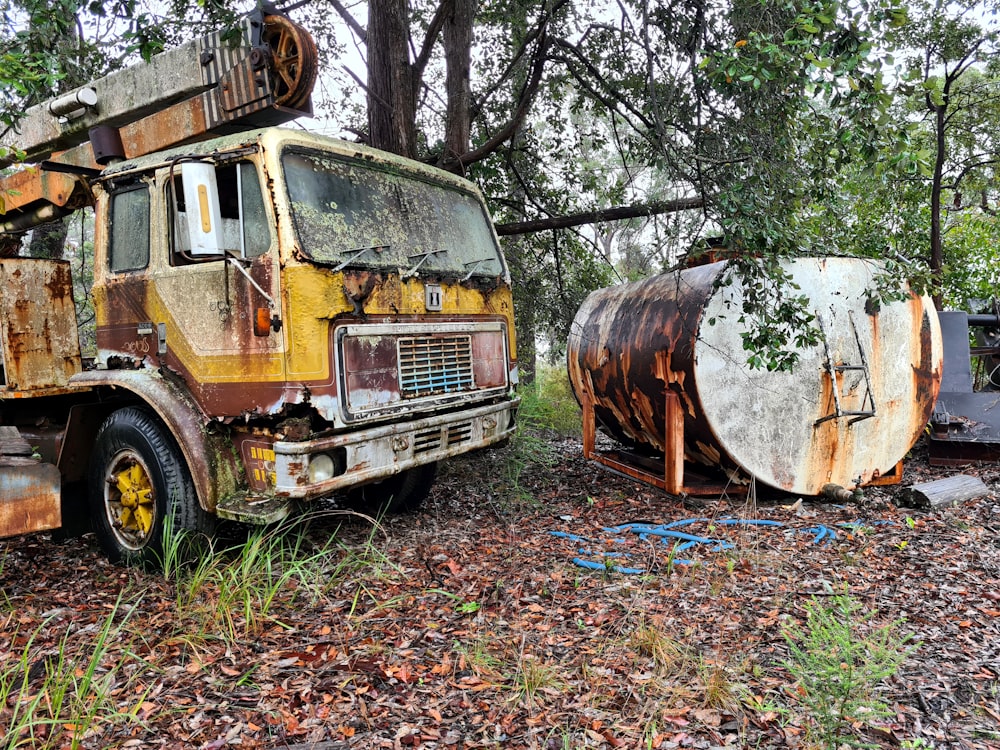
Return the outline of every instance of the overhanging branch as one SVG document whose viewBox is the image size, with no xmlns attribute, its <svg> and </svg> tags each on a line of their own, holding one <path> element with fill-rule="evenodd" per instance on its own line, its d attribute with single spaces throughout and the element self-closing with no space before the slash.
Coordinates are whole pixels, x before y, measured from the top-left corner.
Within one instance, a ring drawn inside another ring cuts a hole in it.
<svg viewBox="0 0 1000 750">
<path fill-rule="evenodd" d="M 497 235 L 508 236 L 531 233 L 610 221 L 651 216 L 704 207 L 704 200 L 700 197 L 693 197 L 611 208 L 574 214 L 520 222 L 505 223 L 496 225 Z"/>
<path fill-rule="evenodd" d="M 367 31 L 353 16 L 339 0 L 328 0 L 334 9 L 355 35 L 363 44 L 367 44 Z"/>
</svg>

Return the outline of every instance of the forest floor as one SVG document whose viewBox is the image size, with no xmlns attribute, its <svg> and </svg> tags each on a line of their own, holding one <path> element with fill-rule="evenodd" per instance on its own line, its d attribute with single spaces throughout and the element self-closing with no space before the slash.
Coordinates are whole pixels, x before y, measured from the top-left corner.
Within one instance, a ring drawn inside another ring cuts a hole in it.
<svg viewBox="0 0 1000 750">
<path fill-rule="evenodd" d="M 963 468 L 987 482 L 992 494 L 953 507 L 925 512 L 895 507 L 899 487 L 875 488 L 848 506 L 765 495 L 700 500 L 669 497 L 584 462 L 578 439 L 548 435 L 546 460 L 511 468 L 511 447 L 450 461 L 422 510 L 374 525 L 361 518 L 323 511 L 281 536 L 273 531 L 217 558 L 213 568 L 179 568 L 163 573 L 119 568 L 105 561 L 92 536 L 58 542 L 46 534 L 0 541 L 0 732 L 9 725 L 3 747 L 166 748 L 545 748 L 836 748 L 847 742 L 906 748 L 1000 748 L 1000 465 Z M 681 532 L 727 542 L 674 549 L 679 540 L 610 529 L 625 523 L 668 524 Z M 903 485 L 956 471 L 932 473 L 918 449 L 907 465 Z M 887 679 L 863 673 L 865 654 L 890 657 Z M 853 702 L 823 704 L 846 686 Z M 282 552 L 247 549 L 277 538 Z M 796 662 L 817 680 L 795 679 Z"/>
</svg>

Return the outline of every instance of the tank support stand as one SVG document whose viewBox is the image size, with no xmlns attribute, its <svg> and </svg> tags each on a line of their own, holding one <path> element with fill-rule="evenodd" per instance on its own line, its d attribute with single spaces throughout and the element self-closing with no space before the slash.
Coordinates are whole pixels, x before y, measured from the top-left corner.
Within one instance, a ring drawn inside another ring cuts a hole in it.
<svg viewBox="0 0 1000 750">
<path fill-rule="evenodd" d="M 596 445 L 596 422 L 592 393 L 584 388 L 581 395 L 584 458 L 597 462 L 614 472 L 655 487 L 671 495 L 710 496 L 728 494 L 746 494 L 747 486 L 730 483 L 720 483 L 686 470 L 684 455 L 684 418 L 680 400 L 676 393 L 666 388 L 665 415 L 665 450 L 662 462 L 654 458 L 642 456 L 623 450 L 597 450 Z M 684 484 L 687 479 L 694 480 L 689 484 Z"/>
</svg>

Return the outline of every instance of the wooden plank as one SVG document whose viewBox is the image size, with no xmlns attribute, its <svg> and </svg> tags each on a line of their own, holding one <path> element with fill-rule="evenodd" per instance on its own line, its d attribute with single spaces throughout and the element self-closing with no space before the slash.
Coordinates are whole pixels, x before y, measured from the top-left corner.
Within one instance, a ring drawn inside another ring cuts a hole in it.
<svg viewBox="0 0 1000 750">
<path fill-rule="evenodd" d="M 684 429 L 683 414 L 678 396 L 668 387 L 665 394 L 665 463 L 664 474 L 666 491 L 672 494 L 679 495 L 686 491 L 684 484 Z"/>
<path fill-rule="evenodd" d="M 924 483 L 916 484 L 902 490 L 899 496 L 899 505 L 921 509 L 945 507 L 987 495 L 990 491 L 986 484 L 977 477 L 960 474 Z"/>
<path fill-rule="evenodd" d="M 583 454 L 585 459 L 592 459 L 595 453 L 596 433 L 595 415 L 593 405 L 593 400 L 589 390 L 585 388 L 580 394 L 580 398 L 582 415 L 582 432 Z"/>
<path fill-rule="evenodd" d="M 32 452 L 31 447 L 28 442 L 23 439 L 16 427 L 4 425 L 0 425 L 0 456 L 30 456 Z"/>
</svg>

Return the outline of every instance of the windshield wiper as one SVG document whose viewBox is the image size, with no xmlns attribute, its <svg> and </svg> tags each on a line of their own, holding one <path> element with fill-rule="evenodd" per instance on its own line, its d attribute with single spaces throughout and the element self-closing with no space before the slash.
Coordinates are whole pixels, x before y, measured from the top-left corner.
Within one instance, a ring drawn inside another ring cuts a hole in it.
<svg viewBox="0 0 1000 750">
<path fill-rule="evenodd" d="M 351 252 L 350 256 L 332 269 L 334 273 L 339 271 L 357 260 L 366 253 L 370 251 L 374 251 L 380 253 L 389 248 L 389 245 L 377 245 L 375 246 L 371 246 L 359 248 Z"/>
<path fill-rule="evenodd" d="M 420 257 L 419 262 L 414 266 L 400 275 L 400 279 L 407 279 L 415 276 L 417 272 L 427 259 L 437 254 L 446 253 L 446 250 L 436 249 L 407 256 L 409 261 Z"/>
<path fill-rule="evenodd" d="M 469 272 L 459 281 L 463 282 L 469 280 L 476 272 L 482 264 L 493 259 L 492 255 L 477 260 L 464 263 L 463 265 L 466 266 L 472 265 L 473 266 Z"/>
</svg>

